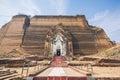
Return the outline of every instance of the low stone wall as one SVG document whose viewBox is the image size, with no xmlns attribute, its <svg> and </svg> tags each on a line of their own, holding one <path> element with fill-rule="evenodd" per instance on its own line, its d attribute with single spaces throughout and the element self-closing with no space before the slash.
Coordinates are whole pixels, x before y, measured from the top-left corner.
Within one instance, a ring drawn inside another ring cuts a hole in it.
<svg viewBox="0 0 120 80">
<path fill-rule="evenodd" d="M 44 59 L 44 56 L 28 56 L 25 58 L 31 61 L 40 61 Z"/>
<path fill-rule="evenodd" d="M 0 61 L 0 66 L 9 67 L 22 67 L 24 63 L 26 63 L 28 64 L 23 66 L 29 66 L 27 65 L 31 66 L 35 66 L 37 64 L 43 65 L 47 65 L 49 63 L 44 61 L 43 63 L 42 61 L 44 58 L 45 57 L 31 56 L 27 56 L 29 57 L 21 58 L 1 58 Z M 38 63 L 38 61 L 41 61 L 41 62 Z"/>
<path fill-rule="evenodd" d="M 1 66 L 10 67 L 19 67 L 23 66 L 23 65 L 25 61 L 25 59 L 2 59 L 0 60 L 0 64 Z"/>
<path fill-rule="evenodd" d="M 99 58 L 91 57 L 82 57 L 78 59 L 81 61 L 94 61 L 98 59 Z"/>
<path fill-rule="evenodd" d="M 95 78 L 95 80 L 120 80 L 120 77 L 97 77 L 99 78 Z"/>
<path fill-rule="evenodd" d="M 92 62 L 92 65 L 96 66 L 100 66 L 113 67 L 120 66 L 120 60 L 118 60 L 106 58 L 92 57 L 87 57 L 89 56 L 78 59 L 81 61 Z M 80 63 L 80 62 L 79 61 L 79 63 Z"/>
</svg>

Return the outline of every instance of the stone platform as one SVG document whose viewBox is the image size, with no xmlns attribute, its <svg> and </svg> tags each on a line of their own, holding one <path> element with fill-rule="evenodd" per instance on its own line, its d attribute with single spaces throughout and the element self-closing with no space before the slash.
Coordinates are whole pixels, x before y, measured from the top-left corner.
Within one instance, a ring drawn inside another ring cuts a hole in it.
<svg viewBox="0 0 120 80">
<path fill-rule="evenodd" d="M 79 71 L 72 69 L 74 68 L 68 67 L 51 67 L 49 68 L 35 76 L 30 76 L 29 75 L 28 80 L 88 80 L 89 77 L 91 77 L 91 76 L 87 76 L 88 73 L 84 72 L 79 70 Z"/>
<path fill-rule="evenodd" d="M 68 65 L 65 59 L 65 57 L 61 56 L 55 56 L 51 61 L 50 66 L 44 70 L 36 73 L 30 74 L 27 80 L 89 80 L 90 77 L 93 80 L 95 79 L 93 78 L 92 77 L 92 75 L 90 73 L 82 70 L 79 70 L 73 67 L 69 66 Z"/>
</svg>

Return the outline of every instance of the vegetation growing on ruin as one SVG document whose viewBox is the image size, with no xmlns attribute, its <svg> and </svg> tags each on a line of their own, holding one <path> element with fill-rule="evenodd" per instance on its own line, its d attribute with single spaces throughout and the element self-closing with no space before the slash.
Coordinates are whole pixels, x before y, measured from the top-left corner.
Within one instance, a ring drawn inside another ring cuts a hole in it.
<svg viewBox="0 0 120 80">
<path fill-rule="evenodd" d="M 96 55 L 100 57 L 104 57 L 116 59 L 120 60 L 120 44 L 117 44 L 117 45 L 101 53 L 97 54 Z"/>
</svg>

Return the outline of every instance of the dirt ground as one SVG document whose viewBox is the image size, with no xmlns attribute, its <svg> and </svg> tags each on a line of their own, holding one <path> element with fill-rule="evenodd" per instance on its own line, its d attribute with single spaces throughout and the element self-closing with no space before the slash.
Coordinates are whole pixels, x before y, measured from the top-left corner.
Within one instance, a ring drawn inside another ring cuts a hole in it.
<svg viewBox="0 0 120 80">
<path fill-rule="evenodd" d="M 120 77 L 120 67 L 93 67 L 93 72 L 94 72 L 93 76 L 98 77 Z"/>
</svg>

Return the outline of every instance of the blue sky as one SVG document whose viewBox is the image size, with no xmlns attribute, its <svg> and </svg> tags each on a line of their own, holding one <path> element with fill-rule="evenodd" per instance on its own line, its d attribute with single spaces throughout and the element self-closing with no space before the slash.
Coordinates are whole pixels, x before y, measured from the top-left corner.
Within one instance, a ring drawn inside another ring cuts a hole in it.
<svg viewBox="0 0 120 80">
<path fill-rule="evenodd" d="M 119 38 L 120 32 L 120 0 L 0 0 L 0 27 L 4 24 L 8 22 L 12 17 L 12 16 L 20 13 L 30 15 L 32 16 L 37 15 L 71 15 L 84 14 L 86 17 L 90 25 L 94 25 L 103 28 L 109 37 L 112 41 L 120 42 L 120 36 Z"/>
</svg>

